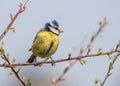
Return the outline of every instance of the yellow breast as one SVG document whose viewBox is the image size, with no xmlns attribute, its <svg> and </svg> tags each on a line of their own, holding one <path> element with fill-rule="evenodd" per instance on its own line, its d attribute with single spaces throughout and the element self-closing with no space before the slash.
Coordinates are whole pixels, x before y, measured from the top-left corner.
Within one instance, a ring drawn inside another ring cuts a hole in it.
<svg viewBox="0 0 120 86">
<path fill-rule="evenodd" d="M 57 49 L 59 44 L 59 36 L 51 32 L 45 31 L 41 31 L 41 32 L 37 34 L 37 37 L 34 42 L 32 46 L 32 51 L 34 55 L 42 58 L 49 57 L 56 52 Z"/>
</svg>

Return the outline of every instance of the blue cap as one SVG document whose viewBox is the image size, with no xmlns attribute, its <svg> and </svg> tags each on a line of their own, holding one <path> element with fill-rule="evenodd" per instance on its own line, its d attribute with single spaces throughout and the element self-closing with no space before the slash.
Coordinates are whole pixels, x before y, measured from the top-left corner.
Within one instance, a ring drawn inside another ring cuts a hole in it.
<svg viewBox="0 0 120 86">
<path fill-rule="evenodd" d="M 57 21 L 55 20 L 52 21 L 52 22 L 54 26 L 59 27 L 59 25 Z"/>
</svg>

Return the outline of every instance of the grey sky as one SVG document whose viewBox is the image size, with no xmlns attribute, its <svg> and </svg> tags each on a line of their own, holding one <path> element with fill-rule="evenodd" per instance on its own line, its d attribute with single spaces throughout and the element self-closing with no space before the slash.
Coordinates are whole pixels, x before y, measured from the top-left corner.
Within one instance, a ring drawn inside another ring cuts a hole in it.
<svg viewBox="0 0 120 86">
<path fill-rule="evenodd" d="M 30 0 L 26 7 L 26 11 L 20 15 L 14 24 L 15 30 L 16 28 L 16 33 L 9 31 L 3 40 L 5 43 L 5 50 L 10 53 L 11 57 L 12 58 L 16 57 L 18 63 L 19 62 L 24 62 L 28 59 L 32 52 L 28 52 L 28 51 L 32 44 L 34 38 L 38 30 L 43 27 L 45 23 L 55 19 L 59 22 L 61 29 L 65 31 L 64 32 L 60 37 L 60 45 L 58 51 L 53 55 L 53 59 L 67 58 L 68 53 L 72 53 L 73 56 L 77 56 L 79 51 L 80 47 L 85 47 L 85 46 L 88 42 L 93 32 L 97 31 L 98 27 L 98 22 L 104 18 L 106 16 L 109 23 L 105 28 L 104 32 L 102 33 L 102 37 L 97 38 L 93 45 L 92 52 L 92 53 L 96 53 L 99 47 L 103 49 L 103 51 L 107 51 L 115 48 L 115 46 L 120 39 L 119 37 L 120 29 L 120 9 L 119 11 L 120 5 L 120 1 L 118 0 Z M 106 74 L 109 63 L 109 58 L 105 56 L 103 57 L 91 58 L 87 59 L 87 64 L 83 66 L 82 66 L 78 63 L 65 75 L 66 79 L 65 81 L 58 84 L 58 86 L 93 86 L 94 84 L 94 80 L 97 78 L 102 80 Z M 42 65 L 44 66 L 40 68 L 38 67 L 24 67 L 21 71 L 21 75 L 25 75 L 26 77 L 31 78 L 31 82 L 33 83 L 33 86 L 38 86 L 41 84 L 43 86 L 50 86 L 50 81 L 52 77 L 55 77 L 61 73 L 65 66 L 69 64 L 70 63 L 66 62 L 64 63 L 58 63 L 55 67 L 51 67 L 51 65 Z M 9 14 L 11 13 L 14 15 L 17 11 L 19 8 L 19 4 L 25 0 L 11 0 L 13 1 L 5 0 L 1 0 L 0 3 L 0 34 L 2 33 L 8 24 L 10 20 Z M 7 71 L 11 69 L 8 69 L 0 68 L 0 86 L 17 86 L 21 85 L 19 81 L 13 76 L 9 76 L 8 78 L 9 71 Z M 119 64 L 120 59 L 119 58 L 115 65 L 112 76 L 108 79 L 105 85 L 106 86 L 119 86 L 120 84 L 120 76 L 120 67 L 119 69 L 120 63 Z M 85 37 L 85 41 L 82 45 L 82 41 Z M 3 63 L 2 59 L 0 59 L 0 62 Z"/>
</svg>

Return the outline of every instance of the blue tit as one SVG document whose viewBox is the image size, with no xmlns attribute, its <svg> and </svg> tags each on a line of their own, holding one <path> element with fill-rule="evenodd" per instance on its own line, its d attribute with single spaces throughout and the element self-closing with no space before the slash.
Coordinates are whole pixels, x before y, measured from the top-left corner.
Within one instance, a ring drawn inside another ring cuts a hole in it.
<svg viewBox="0 0 120 86">
<path fill-rule="evenodd" d="M 44 28 L 39 31 L 38 32 L 33 42 L 32 48 L 30 49 L 32 52 L 33 53 L 27 61 L 28 63 L 32 63 L 35 59 L 37 57 L 45 58 L 46 60 L 50 58 L 51 58 L 52 60 L 51 55 L 55 53 L 59 45 L 59 34 L 63 32 L 60 28 L 59 30 L 59 25 L 57 21 L 55 20 L 52 21 L 45 24 Z"/>
</svg>

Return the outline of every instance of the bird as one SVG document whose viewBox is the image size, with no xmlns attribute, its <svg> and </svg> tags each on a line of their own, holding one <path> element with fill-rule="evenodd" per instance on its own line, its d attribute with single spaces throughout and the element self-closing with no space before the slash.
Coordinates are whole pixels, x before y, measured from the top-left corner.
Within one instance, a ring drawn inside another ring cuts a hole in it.
<svg viewBox="0 0 120 86">
<path fill-rule="evenodd" d="M 44 58 L 45 60 L 45 61 L 49 59 L 49 57 L 52 61 L 52 64 L 54 64 L 54 61 L 51 56 L 55 53 L 58 48 L 59 44 L 59 36 L 61 32 L 62 34 L 63 30 L 60 29 L 59 24 L 56 20 L 52 20 L 52 21 L 45 23 L 44 27 L 38 31 L 34 39 L 32 47 L 28 50 L 31 51 L 32 51 L 32 55 L 30 57 L 27 61 L 27 63 L 33 63 L 35 61 L 36 57 Z"/>
</svg>

